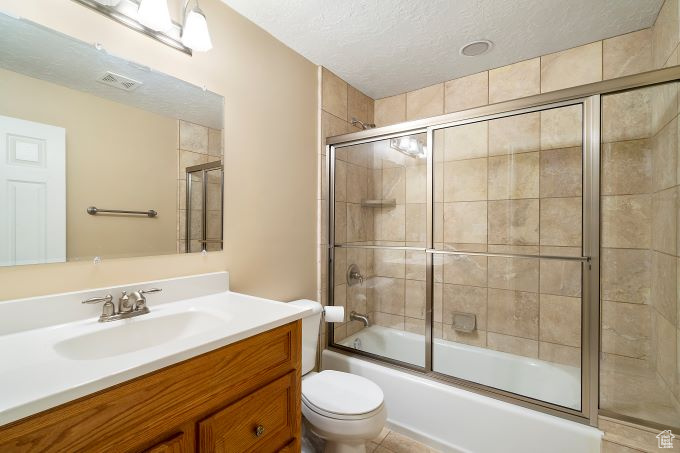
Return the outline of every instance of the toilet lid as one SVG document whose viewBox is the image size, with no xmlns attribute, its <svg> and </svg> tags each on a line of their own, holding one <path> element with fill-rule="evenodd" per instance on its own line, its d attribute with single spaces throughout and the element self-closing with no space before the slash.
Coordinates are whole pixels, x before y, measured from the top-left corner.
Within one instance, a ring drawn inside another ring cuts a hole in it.
<svg viewBox="0 0 680 453">
<path fill-rule="evenodd" d="M 380 387 L 371 381 L 363 377 L 347 373 L 331 370 L 325 370 L 302 381 L 302 395 L 308 402 L 322 410 L 330 413 L 351 415 L 369 413 L 380 407 L 383 403 L 384 396 Z"/>
</svg>

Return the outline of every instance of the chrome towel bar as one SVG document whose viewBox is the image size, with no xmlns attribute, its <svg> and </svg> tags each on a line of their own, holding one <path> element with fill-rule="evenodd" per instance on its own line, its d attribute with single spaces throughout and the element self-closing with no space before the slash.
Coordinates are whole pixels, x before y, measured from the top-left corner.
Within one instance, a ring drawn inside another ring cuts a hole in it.
<svg viewBox="0 0 680 453">
<path fill-rule="evenodd" d="M 116 210 L 102 209 L 92 206 L 87 208 L 87 213 L 91 215 L 95 215 L 99 213 L 106 213 L 125 214 L 129 214 L 144 215 L 150 217 L 155 217 L 159 214 L 154 210 L 143 211 L 121 210 Z"/>
</svg>

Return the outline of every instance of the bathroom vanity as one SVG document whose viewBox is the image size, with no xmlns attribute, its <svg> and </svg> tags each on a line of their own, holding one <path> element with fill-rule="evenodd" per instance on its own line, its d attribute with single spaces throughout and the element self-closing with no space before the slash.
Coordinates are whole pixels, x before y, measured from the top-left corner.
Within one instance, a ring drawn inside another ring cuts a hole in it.
<svg viewBox="0 0 680 453">
<path fill-rule="evenodd" d="M 111 292 L 139 287 L 162 287 L 164 300 L 149 300 L 150 313 L 133 319 L 103 323 L 98 322 L 97 307 L 78 303 L 101 290 L 5 302 L 0 304 L 1 314 L 41 308 L 56 323 L 63 307 L 72 308 L 71 319 L 59 325 L 42 318 L 11 333 L 8 323 L 0 323 L 0 352 L 11 359 L 0 366 L 0 385 L 3 389 L 0 407 L 0 451 L 144 451 L 163 452 L 298 451 L 300 444 L 301 319 L 308 311 L 290 305 L 226 291 L 226 273 L 218 273 L 113 288 Z M 194 297 L 184 298 L 188 290 L 194 291 Z M 126 345 L 122 350 L 116 344 Z"/>
</svg>

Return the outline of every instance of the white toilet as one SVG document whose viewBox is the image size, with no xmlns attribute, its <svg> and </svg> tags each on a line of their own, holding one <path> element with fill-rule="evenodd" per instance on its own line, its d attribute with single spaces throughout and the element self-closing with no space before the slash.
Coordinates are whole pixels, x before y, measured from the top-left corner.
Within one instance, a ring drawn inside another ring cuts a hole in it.
<svg viewBox="0 0 680 453">
<path fill-rule="evenodd" d="M 312 432 L 326 441 L 325 453 L 365 453 L 365 443 L 380 434 L 386 420 L 386 410 L 383 403 L 384 395 L 379 386 L 364 377 L 338 371 L 328 370 L 317 373 L 313 371 L 316 363 L 322 308 L 318 302 L 306 300 L 299 300 L 291 303 L 298 306 L 312 308 L 314 312 L 302 320 L 302 414 L 310 426 Z"/>
</svg>

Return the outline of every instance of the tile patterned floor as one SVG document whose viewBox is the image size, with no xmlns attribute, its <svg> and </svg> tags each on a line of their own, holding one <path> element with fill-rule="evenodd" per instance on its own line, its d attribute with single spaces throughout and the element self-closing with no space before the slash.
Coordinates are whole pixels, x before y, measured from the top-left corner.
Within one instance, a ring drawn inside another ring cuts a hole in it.
<svg viewBox="0 0 680 453">
<path fill-rule="evenodd" d="M 378 436 L 367 444 L 367 453 L 438 453 L 438 451 L 397 432 L 384 428 Z"/>
</svg>

